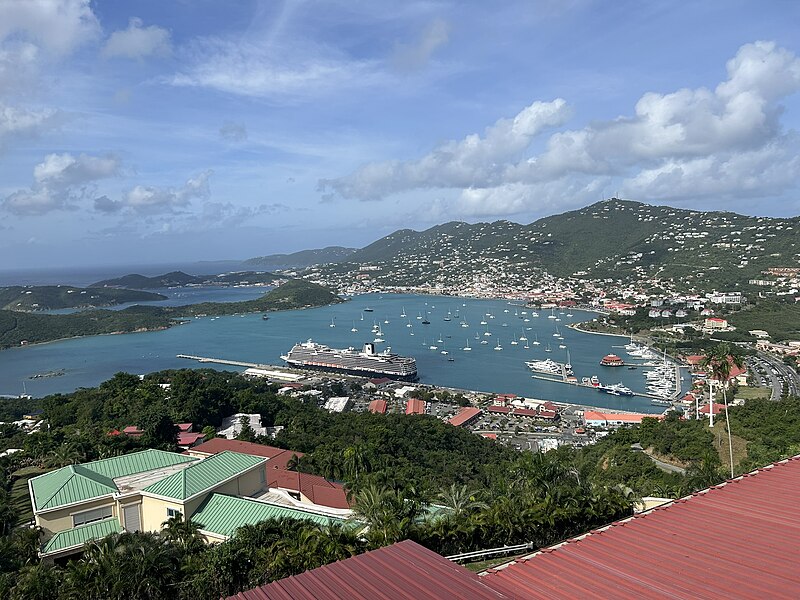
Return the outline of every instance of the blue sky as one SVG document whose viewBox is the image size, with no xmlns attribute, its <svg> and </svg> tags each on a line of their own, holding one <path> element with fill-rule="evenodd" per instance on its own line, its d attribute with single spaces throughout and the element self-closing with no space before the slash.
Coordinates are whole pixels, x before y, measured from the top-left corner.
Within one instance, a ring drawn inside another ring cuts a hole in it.
<svg viewBox="0 0 800 600">
<path fill-rule="evenodd" d="M 502 219 L 526 222 L 613 196 L 698 209 L 729 209 L 748 214 L 798 215 L 800 88 L 800 3 L 725 0 L 701 2 L 543 0 L 485 2 L 332 0 L 328 1 L 182 0 L 169 1 L 0 0 L 0 268 L 152 263 L 241 258 L 333 244 L 359 247 L 402 227 L 423 228 L 448 220 L 480 221 Z"/>
</svg>

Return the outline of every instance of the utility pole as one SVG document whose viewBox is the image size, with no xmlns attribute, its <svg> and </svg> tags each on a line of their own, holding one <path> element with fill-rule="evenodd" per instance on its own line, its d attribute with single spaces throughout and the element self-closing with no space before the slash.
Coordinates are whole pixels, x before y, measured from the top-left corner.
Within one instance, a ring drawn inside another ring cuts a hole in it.
<svg viewBox="0 0 800 600">
<path fill-rule="evenodd" d="M 714 404 L 713 385 L 714 379 L 712 377 L 708 379 L 709 385 L 709 395 L 710 399 L 709 410 L 709 427 L 712 428 L 714 427 Z"/>
</svg>

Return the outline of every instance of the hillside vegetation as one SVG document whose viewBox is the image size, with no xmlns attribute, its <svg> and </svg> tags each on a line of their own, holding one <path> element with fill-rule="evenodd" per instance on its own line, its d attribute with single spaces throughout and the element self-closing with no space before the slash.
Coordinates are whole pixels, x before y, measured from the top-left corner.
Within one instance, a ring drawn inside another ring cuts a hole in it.
<svg viewBox="0 0 800 600">
<path fill-rule="evenodd" d="M 386 285 L 462 284 L 473 281 L 474 276 L 502 271 L 507 281 L 518 284 L 545 273 L 555 276 L 634 281 L 657 279 L 670 282 L 680 289 L 704 291 L 745 286 L 749 279 L 759 277 L 762 270 L 777 266 L 797 266 L 800 249 L 800 220 L 745 216 L 727 212 L 704 212 L 612 199 L 577 210 L 544 218 L 528 225 L 504 221 L 470 224 L 453 221 L 421 232 L 404 229 L 391 234 L 352 254 L 347 261 L 317 269 L 321 275 L 333 276 L 356 272 L 361 265 L 368 264 L 379 268 L 369 273 L 379 282 Z"/>
<path fill-rule="evenodd" d="M 311 249 L 288 254 L 275 254 L 251 258 L 241 264 L 250 267 L 263 268 L 271 270 L 301 268 L 319 264 L 336 263 L 346 259 L 354 253 L 357 249 L 338 246 L 331 246 L 320 249 Z"/>
<path fill-rule="evenodd" d="M 174 307 L 135 306 L 119 311 L 102 310 L 88 311 L 64 315 L 35 314 L 0 310 L 0 349 L 17 346 L 24 342 L 35 343 L 80 336 L 117 333 L 126 333 L 161 329 L 177 324 L 182 317 L 209 315 L 217 316 L 235 314 L 295 309 L 326 305 L 342 301 L 331 290 L 310 282 L 299 280 L 291 280 L 257 299 L 247 301 L 226 303 L 205 303 Z"/>
<path fill-rule="evenodd" d="M 43 311 L 61 309 L 101 307 L 112 306 L 124 303 L 165 300 L 166 296 L 160 294 L 135 290 L 98 288 L 94 287 L 84 288 L 62 285 L 53 286 L 18 286 L 0 287 L 0 309 L 19 311 Z"/>
<path fill-rule="evenodd" d="M 272 283 L 278 279 L 277 275 L 267 272 L 246 271 L 225 273 L 217 275 L 202 275 L 196 276 L 187 274 L 181 271 L 175 271 L 168 273 L 150 277 L 137 274 L 130 274 L 117 278 L 103 280 L 93 284 L 93 287 L 108 288 L 151 289 L 155 288 L 178 287 L 190 285 L 240 285 Z"/>
</svg>

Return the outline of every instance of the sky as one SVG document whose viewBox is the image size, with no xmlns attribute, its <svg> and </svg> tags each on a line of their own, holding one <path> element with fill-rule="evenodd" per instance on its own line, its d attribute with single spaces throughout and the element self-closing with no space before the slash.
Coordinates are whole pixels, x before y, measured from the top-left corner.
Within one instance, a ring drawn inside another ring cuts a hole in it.
<svg viewBox="0 0 800 600">
<path fill-rule="evenodd" d="M 725 209 L 751 215 L 796 216 L 800 211 L 800 35 L 800 1 L 523 0 L 519 1 L 245 0 L 0 0 L 0 269 L 158 263 L 234 259 L 333 245 L 360 247 L 401 228 L 425 229 L 441 222 L 510 220 L 523 223 L 613 197 L 701 210 Z"/>
</svg>

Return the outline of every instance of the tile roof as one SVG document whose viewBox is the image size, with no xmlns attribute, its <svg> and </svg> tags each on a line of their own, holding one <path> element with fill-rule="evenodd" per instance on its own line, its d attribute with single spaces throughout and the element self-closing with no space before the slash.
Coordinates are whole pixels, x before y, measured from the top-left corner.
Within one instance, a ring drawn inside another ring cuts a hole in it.
<svg viewBox="0 0 800 600">
<path fill-rule="evenodd" d="M 536 553 L 509 566 L 492 570 L 482 578 L 486 585 L 515 598 L 577 598 L 584 597 L 709 599 L 723 597 L 762 599 L 796 598 L 800 587 L 800 515 L 797 510 L 800 485 L 800 455 L 730 481 Z"/>
<path fill-rule="evenodd" d="M 34 509 L 38 511 L 52 509 L 62 506 L 103 496 L 119 491 L 113 479 L 193 461 L 198 459 L 179 454 L 150 449 L 125 455 L 94 461 L 80 465 L 70 465 L 30 479 L 30 486 L 32 490 Z"/>
<path fill-rule="evenodd" d="M 191 518 L 192 522 L 197 525 L 199 529 L 225 537 L 232 537 L 237 529 L 245 525 L 254 524 L 270 519 L 278 519 L 284 517 L 296 519 L 306 519 L 321 525 L 326 525 L 332 522 L 343 522 L 342 519 L 335 518 L 249 499 L 215 493 L 210 495 L 201 505 Z"/>
<path fill-rule="evenodd" d="M 228 439 L 219 437 L 221 438 L 215 438 L 191 448 L 191 453 L 217 454 L 227 450 L 250 455 L 265 457 L 269 459 L 268 468 L 280 468 L 285 469 L 292 456 L 303 457 L 304 453 L 291 450 L 287 450 L 261 444 Z"/>
<path fill-rule="evenodd" d="M 425 402 L 419 399 L 412 398 L 407 401 L 405 414 L 409 415 L 412 414 L 425 414 Z"/>
<path fill-rule="evenodd" d="M 386 413 L 388 405 L 386 400 L 381 399 L 372 400 L 369 404 L 368 409 L 370 413 L 384 414 Z"/>
<path fill-rule="evenodd" d="M 346 494 L 342 485 L 331 482 L 320 476 L 281 469 L 268 469 L 267 474 L 269 488 L 280 488 L 299 492 L 306 496 L 313 503 L 334 508 L 348 509 L 350 506 L 346 498 Z"/>
<path fill-rule="evenodd" d="M 144 488 L 143 491 L 164 497 L 180 500 L 185 500 L 214 487 L 222 482 L 265 462 L 264 458 L 229 451 L 225 451 L 199 461 L 171 475 Z"/>
<path fill-rule="evenodd" d="M 96 539 L 104 537 L 113 533 L 118 533 L 122 531 L 119 521 L 115 516 L 109 518 L 79 526 L 56 533 L 43 547 L 41 553 L 42 556 L 74 548 L 80 548 L 87 542 Z"/>
<path fill-rule="evenodd" d="M 462 407 L 458 413 L 449 419 L 449 424 L 456 426 L 464 425 L 482 413 L 481 409 L 473 407 Z"/>
<path fill-rule="evenodd" d="M 498 600 L 506 597 L 485 585 L 477 575 L 433 552 L 411 541 L 405 541 L 343 560 L 231 596 L 226 600 L 324 600 L 359 599 L 381 600 L 396 599 L 433 600 L 447 599 Z"/>
</svg>

